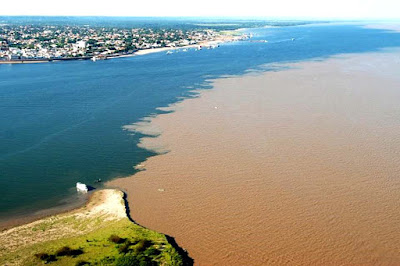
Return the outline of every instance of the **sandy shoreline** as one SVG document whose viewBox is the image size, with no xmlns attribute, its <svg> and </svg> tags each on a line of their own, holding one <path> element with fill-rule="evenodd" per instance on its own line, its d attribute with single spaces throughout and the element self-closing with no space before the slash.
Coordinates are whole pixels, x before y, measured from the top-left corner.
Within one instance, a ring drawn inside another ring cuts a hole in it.
<svg viewBox="0 0 400 266">
<path fill-rule="evenodd" d="M 393 265 L 400 261 L 399 245 L 400 224 L 399 167 L 397 158 L 400 151 L 400 125 L 396 117 L 400 115 L 397 101 L 400 97 L 398 90 L 399 50 L 367 54 L 343 55 L 322 61 L 314 61 L 291 64 L 288 70 L 215 80 L 213 90 L 199 91 L 199 98 L 185 100 L 171 107 L 175 112 L 152 117 L 133 130 L 163 133 L 157 137 L 142 139 L 141 146 L 156 150 L 168 150 L 168 153 L 150 158 L 142 165 L 146 169 L 133 177 L 114 180 L 109 183 L 126 190 L 133 220 L 149 228 L 174 236 L 179 244 L 186 249 L 198 265 L 254 265 L 277 264 L 302 265 L 337 265 L 341 264 L 366 265 Z"/>
<path fill-rule="evenodd" d="M 69 228 L 67 223 L 62 221 L 85 219 L 92 217 L 101 217 L 104 219 L 114 220 L 127 219 L 125 205 L 121 200 L 124 194 L 120 191 L 111 189 L 106 189 L 94 192 L 84 206 L 71 210 L 60 213 L 56 215 L 50 215 L 25 224 L 8 229 L 0 231 L 0 241 L 2 248 L 0 251 L 0 257 L 4 256 L 8 253 L 15 251 L 25 245 L 32 245 L 47 241 L 55 240 L 67 237 L 74 237 L 82 235 L 96 228 L 92 225 L 85 229 Z M 47 224 L 52 224 L 51 230 L 33 230 L 36 228 Z"/>
<path fill-rule="evenodd" d="M 146 49 L 140 50 L 132 54 L 128 55 L 124 55 L 116 57 L 115 58 L 131 57 L 145 55 L 155 53 L 172 51 L 179 50 L 197 48 L 200 46 L 204 48 L 207 47 L 214 45 L 218 45 L 222 43 L 231 42 L 240 40 L 240 36 L 238 37 L 233 36 L 229 36 L 227 35 L 226 37 L 211 41 L 202 42 L 198 44 L 189 45 L 178 47 L 164 47 L 160 48 Z M 239 29 L 235 31 L 242 31 L 245 29 Z"/>
<path fill-rule="evenodd" d="M 75 197 L 68 198 L 66 203 L 60 203 L 60 205 L 52 208 L 43 209 L 34 212 L 28 213 L 20 211 L 16 214 L 10 214 L 10 218 L 4 218 L 0 219 L 0 231 L 2 231 L 14 227 L 19 226 L 52 216 L 73 211 L 81 208 L 90 201 L 93 191 L 87 194 L 79 195 L 79 198 Z"/>
<path fill-rule="evenodd" d="M 120 265 L 122 261 L 134 261 L 133 265 L 137 265 L 139 260 L 140 264 L 165 265 L 186 265 L 185 262 L 190 263 L 190 258 L 166 236 L 142 227 L 132 222 L 127 214 L 125 196 L 122 191 L 115 189 L 105 189 L 95 191 L 85 206 L 75 210 L 41 219 L 34 222 L 4 230 L 0 232 L 0 265 L 22 265 L 30 266 L 46 264 L 59 265 Z M 123 245 L 123 251 L 120 250 Z"/>
</svg>

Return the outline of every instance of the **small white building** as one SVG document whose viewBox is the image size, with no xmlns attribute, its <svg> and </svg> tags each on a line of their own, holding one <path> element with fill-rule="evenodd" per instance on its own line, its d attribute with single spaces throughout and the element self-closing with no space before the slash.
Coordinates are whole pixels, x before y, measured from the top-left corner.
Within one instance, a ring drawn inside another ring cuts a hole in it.
<svg viewBox="0 0 400 266">
<path fill-rule="evenodd" d="M 81 41 L 76 42 L 77 47 L 80 49 L 85 49 L 87 45 L 86 41 L 81 40 Z"/>
<path fill-rule="evenodd" d="M 76 52 L 81 51 L 86 49 L 86 41 L 80 40 L 82 41 L 77 41 L 76 43 L 72 44 L 73 52 Z"/>
</svg>

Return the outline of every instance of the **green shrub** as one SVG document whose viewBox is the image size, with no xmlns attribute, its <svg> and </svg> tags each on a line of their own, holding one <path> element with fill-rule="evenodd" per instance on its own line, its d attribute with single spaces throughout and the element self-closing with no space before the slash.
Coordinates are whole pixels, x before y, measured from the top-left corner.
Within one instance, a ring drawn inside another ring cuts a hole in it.
<svg viewBox="0 0 400 266">
<path fill-rule="evenodd" d="M 71 250 L 68 246 L 65 246 L 57 250 L 55 254 L 57 255 L 55 256 L 68 256 L 70 254 Z"/>
<path fill-rule="evenodd" d="M 118 236 L 113 234 L 113 236 L 112 234 L 109 238 L 109 241 L 114 242 L 112 243 L 120 244 L 125 242 L 127 240 L 123 238 L 121 238 Z"/>
<path fill-rule="evenodd" d="M 44 253 L 39 253 L 35 254 L 35 257 L 41 260 L 46 262 L 47 263 L 54 261 L 56 261 L 57 260 L 55 256 L 50 254 Z"/>
<path fill-rule="evenodd" d="M 138 256 L 132 255 L 126 255 L 117 259 L 115 263 L 116 266 L 154 266 L 158 264 L 150 259 L 152 258 L 150 258 L 145 256 L 139 255 Z"/>
<path fill-rule="evenodd" d="M 75 257 L 76 257 L 84 253 L 82 249 L 75 249 L 71 251 L 70 256 Z"/>
<path fill-rule="evenodd" d="M 139 240 L 137 244 L 135 246 L 135 250 L 137 253 L 142 252 L 152 245 L 153 243 L 150 241 L 146 239 L 142 239 L 140 240 Z"/>
<path fill-rule="evenodd" d="M 138 260 L 136 256 L 128 255 L 127 256 L 123 256 L 117 259 L 115 263 L 116 266 L 124 266 L 139 265 L 140 261 Z"/>
<path fill-rule="evenodd" d="M 147 256 L 154 257 L 158 256 L 161 252 L 161 251 L 153 247 L 148 248 L 144 253 Z"/>
<path fill-rule="evenodd" d="M 56 256 L 70 256 L 75 257 L 80 255 L 84 253 L 83 252 L 82 249 L 72 249 L 67 246 L 64 246 L 56 251 Z"/>
<path fill-rule="evenodd" d="M 129 242 L 127 243 L 126 243 L 122 245 L 118 248 L 119 253 L 121 253 L 125 254 L 129 252 L 129 248 L 130 244 Z"/>
</svg>

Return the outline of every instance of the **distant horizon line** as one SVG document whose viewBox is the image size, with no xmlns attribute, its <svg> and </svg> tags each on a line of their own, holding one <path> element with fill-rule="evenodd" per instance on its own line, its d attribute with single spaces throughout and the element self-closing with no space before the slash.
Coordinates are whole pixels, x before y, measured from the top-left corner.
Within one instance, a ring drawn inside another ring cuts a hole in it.
<svg viewBox="0 0 400 266">
<path fill-rule="evenodd" d="M 277 17 L 250 16 L 154 16 L 131 16 L 109 15 L 10 15 L 0 14 L 0 18 L 3 17 L 45 17 L 76 18 L 141 18 L 174 19 L 228 19 L 251 20 L 259 20 L 263 21 L 274 20 L 290 20 L 313 21 L 335 21 L 347 22 L 361 21 L 359 22 L 368 21 L 391 21 L 395 22 L 396 21 L 400 22 L 400 18 L 355 18 L 325 17 L 287 17 L 283 16 Z"/>
</svg>

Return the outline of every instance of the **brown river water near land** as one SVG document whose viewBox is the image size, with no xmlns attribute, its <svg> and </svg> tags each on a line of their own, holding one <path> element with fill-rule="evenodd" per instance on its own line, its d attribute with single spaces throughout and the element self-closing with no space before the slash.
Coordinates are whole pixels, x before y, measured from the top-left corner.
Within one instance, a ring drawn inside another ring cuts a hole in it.
<svg viewBox="0 0 400 266">
<path fill-rule="evenodd" d="M 290 64 L 288 69 L 274 72 L 256 73 L 216 80 L 211 90 L 199 91 L 199 97 L 185 100 L 171 107 L 174 112 L 152 117 L 142 123 L 125 127 L 130 130 L 150 133 L 156 136 L 142 139 L 141 146 L 163 152 L 143 163 L 144 170 L 133 176 L 112 181 L 109 185 L 121 187 L 127 192 L 132 218 L 141 225 L 175 237 L 178 244 L 187 250 L 197 265 L 400 265 L 400 50 L 375 53 L 337 56 L 331 59 Z"/>
</svg>

